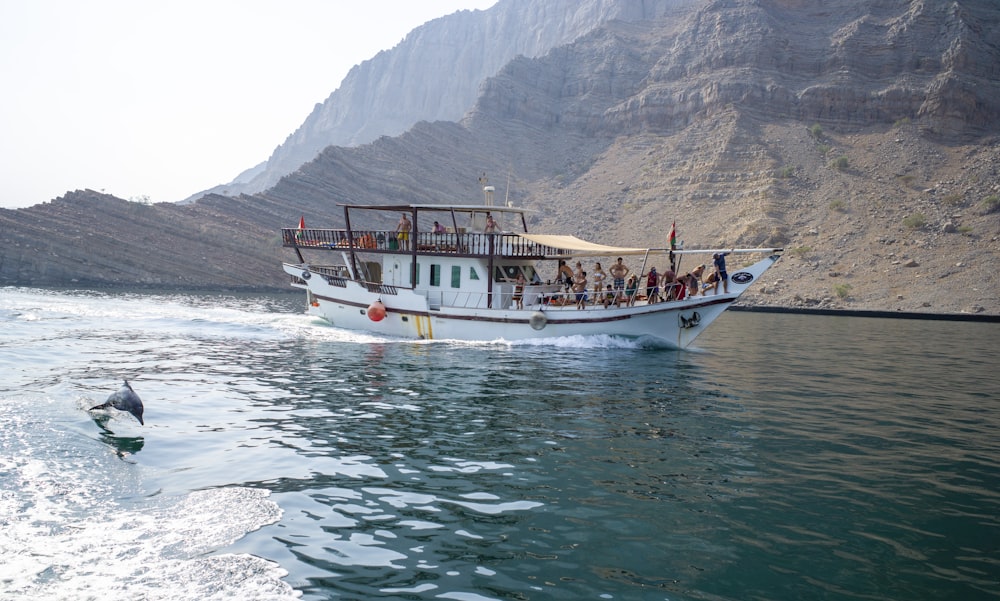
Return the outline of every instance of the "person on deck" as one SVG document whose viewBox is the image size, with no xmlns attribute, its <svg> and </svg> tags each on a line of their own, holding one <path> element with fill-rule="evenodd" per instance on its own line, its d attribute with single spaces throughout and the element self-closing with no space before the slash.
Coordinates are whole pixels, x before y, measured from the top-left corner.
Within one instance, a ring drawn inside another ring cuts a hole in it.
<svg viewBox="0 0 1000 601">
<path fill-rule="evenodd" d="M 434 221 L 433 232 L 435 234 L 442 234 L 446 233 L 446 228 L 437 221 Z"/>
<path fill-rule="evenodd" d="M 399 243 L 401 249 L 406 249 L 408 245 L 409 236 L 412 225 L 406 213 L 403 213 L 399 222 L 398 222 L 396 230 Z"/>
<path fill-rule="evenodd" d="M 587 298 L 587 283 L 588 283 L 585 271 L 580 271 L 575 277 L 573 281 L 573 285 L 572 289 L 575 294 L 575 297 L 577 309 L 581 310 L 585 308 L 584 305 Z"/>
<path fill-rule="evenodd" d="M 494 219 L 491 213 L 487 213 L 486 218 L 486 224 L 483 232 L 489 234 L 493 233 L 497 233 L 499 231 L 499 227 L 497 223 Z"/>
<path fill-rule="evenodd" d="M 688 279 L 688 297 L 696 296 L 699 292 L 702 286 L 702 280 L 706 267 L 704 264 L 700 264 L 687 275 L 691 276 Z"/>
<path fill-rule="evenodd" d="M 624 292 L 626 300 L 626 306 L 634 306 L 639 286 L 637 275 L 633 274 L 625 285 Z M 620 295 L 623 291 L 616 291 Z"/>
<path fill-rule="evenodd" d="M 629 272 L 629 268 L 624 264 L 622 258 L 618 257 L 616 263 L 611 266 L 609 270 L 613 280 L 613 288 L 617 291 L 625 291 L 625 279 Z"/>
<path fill-rule="evenodd" d="M 647 304 L 652 304 L 660 300 L 659 297 L 659 276 L 655 267 L 650 267 L 650 270 L 647 275 L 647 285 L 646 289 L 647 297 Z"/>
<path fill-rule="evenodd" d="M 725 258 L 729 253 L 725 252 L 723 253 L 715 253 L 713 256 L 713 263 L 715 268 L 718 273 L 718 277 L 722 284 L 724 293 L 728 293 L 728 274 L 726 268 Z M 714 292 L 716 295 L 718 291 L 717 283 Z"/>
<path fill-rule="evenodd" d="M 608 284 L 602 296 L 602 303 L 605 308 L 609 308 L 613 304 L 616 308 L 620 306 L 622 300 L 623 300 L 617 292 L 613 290 L 612 286 Z"/>
<path fill-rule="evenodd" d="M 523 300 L 524 288 L 526 281 L 523 273 L 519 273 L 515 281 L 514 290 L 512 298 L 515 303 L 517 309 L 523 309 Z"/>
<path fill-rule="evenodd" d="M 720 281 L 719 274 L 717 270 L 713 270 L 704 280 L 703 289 L 700 294 L 704 295 L 708 289 L 716 290 Z"/>
<path fill-rule="evenodd" d="M 595 296 L 594 301 L 596 304 L 601 291 L 603 291 L 605 286 L 604 282 L 606 278 L 606 274 L 603 269 L 600 262 L 596 262 L 594 271 L 592 272 L 591 277 L 594 285 L 594 289 Z"/>
<path fill-rule="evenodd" d="M 564 284 L 566 291 L 569 291 L 573 284 L 574 274 L 571 268 L 567 265 L 565 260 L 559 260 L 558 266 L 557 281 L 558 281 Z"/>
<path fill-rule="evenodd" d="M 672 269 L 667 269 L 662 278 L 662 287 L 664 299 L 668 301 L 678 300 L 684 296 L 681 292 L 682 286 L 677 280 L 675 273 Z"/>
</svg>

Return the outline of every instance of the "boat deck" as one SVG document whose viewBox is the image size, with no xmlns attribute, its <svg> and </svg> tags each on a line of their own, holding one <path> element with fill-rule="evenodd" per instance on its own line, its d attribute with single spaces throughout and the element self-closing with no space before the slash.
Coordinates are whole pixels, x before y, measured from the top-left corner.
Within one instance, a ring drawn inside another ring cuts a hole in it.
<svg viewBox="0 0 1000 601">
<path fill-rule="evenodd" d="M 314 250 L 352 250 L 379 253 L 418 253 L 424 255 L 447 255 L 471 257 L 483 257 L 500 255 L 513 258 L 538 259 L 566 254 L 562 249 L 541 245 L 511 233 L 486 233 L 453 232 L 436 234 L 432 232 L 410 232 L 405 240 L 398 239 L 396 231 L 380 230 L 314 229 L 282 228 L 283 247 Z"/>
</svg>

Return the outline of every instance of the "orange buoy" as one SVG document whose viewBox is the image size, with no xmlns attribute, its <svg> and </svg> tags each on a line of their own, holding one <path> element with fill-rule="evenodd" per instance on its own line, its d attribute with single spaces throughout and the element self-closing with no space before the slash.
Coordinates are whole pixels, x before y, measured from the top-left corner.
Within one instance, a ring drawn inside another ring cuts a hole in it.
<svg viewBox="0 0 1000 601">
<path fill-rule="evenodd" d="M 378 322 L 384 319 L 386 315 L 386 310 L 384 305 L 380 300 L 376 300 L 367 308 L 367 316 L 371 321 Z"/>
</svg>

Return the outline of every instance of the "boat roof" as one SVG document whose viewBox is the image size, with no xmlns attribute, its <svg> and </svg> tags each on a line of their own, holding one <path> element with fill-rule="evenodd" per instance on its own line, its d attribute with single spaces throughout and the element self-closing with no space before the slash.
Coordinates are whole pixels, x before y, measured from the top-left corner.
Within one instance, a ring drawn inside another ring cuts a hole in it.
<svg viewBox="0 0 1000 601">
<path fill-rule="evenodd" d="M 569 235 L 533 234 L 522 233 L 517 235 L 538 244 L 560 249 L 577 256 L 645 255 L 649 253 L 673 253 L 678 255 L 691 254 L 739 253 L 782 252 L 782 248 L 769 247 L 765 248 L 721 248 L 687 249 L 623 247 L 610 246 L 594 243 Z"/>
<path fill-rule="evenodd" d="M 596 256 L 605 256 L 614 254 L 627 255 L 635 255 L 647 253 L 649 249 L 645 248 L 619 247 L 604 245 L 586 241 L 571 235 L 527 234 L 518 234 L 519 237 L 529 240 L 537 244 L 574 252 L 576 254 L 592 254 Z"/>
</svg>

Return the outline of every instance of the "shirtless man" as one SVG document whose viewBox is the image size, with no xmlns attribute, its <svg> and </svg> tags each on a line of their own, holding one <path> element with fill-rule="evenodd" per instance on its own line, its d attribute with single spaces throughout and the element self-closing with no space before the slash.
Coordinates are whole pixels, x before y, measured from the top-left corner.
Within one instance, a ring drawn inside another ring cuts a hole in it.
<svg viewBox="0 0 1000 601">
<path fill-rule="evenodd" d="M 572 285 L 574 277 L 574 274 L 571 268 L 566 264 L 565 260 L 559 260 L 557 277 L 557 281 L 563 283 L 568 291 Z"/>
<path fill-rule="evenodd" d="M 411 222 L 408 218 L 407 214 L 403 213 L 400 220 L 397 225 L 396 232 L 397 230 L 397 238 L 400 244 L 400 248 L 404 249 L 408 247 L 408 243 L 411 227 Z"/>
<path fill-rule="evenodd" d="M 625 286 L 625 279 L 630 269 L 624 264 L 622 258 L 618 257 L 617 262 L 610 267 L 609 272 L 613 279 L 613 289 L 616 291 L 620 291 L 624 292 Z"/>
</svg>

